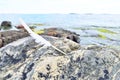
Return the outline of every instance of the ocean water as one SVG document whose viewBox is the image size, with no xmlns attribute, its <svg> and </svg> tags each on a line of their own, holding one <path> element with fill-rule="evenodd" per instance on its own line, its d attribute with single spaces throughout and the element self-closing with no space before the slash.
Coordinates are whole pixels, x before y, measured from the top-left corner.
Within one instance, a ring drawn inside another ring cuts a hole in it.
<svg viewBox="0 0 120 80">
<path fill-rule="evenodd" d="M 80 44 L 83 45 L 93 44 L 98 45 L 104 46 L 105 45 L 112 47 L 119 47 L 120 45 L 120 14 L 0 14 L 0 23 L 5 20 L 8 20 L 12 22 L 13 26 L 16 25 L 20 24 L 19 19 L 20 18 L 21 18 L 28 24 L 45 24 L 40 26 L 39 25 L 35 25 L 38 27 L 35 29 L 42 29 L 46 28 L 55 27 L 61 28 L 76 32 L 76 33 L 80 34 L 80 38 L 81 40 Z M 15 29 L 14 27 L 11 29 Z"/>
</svg>

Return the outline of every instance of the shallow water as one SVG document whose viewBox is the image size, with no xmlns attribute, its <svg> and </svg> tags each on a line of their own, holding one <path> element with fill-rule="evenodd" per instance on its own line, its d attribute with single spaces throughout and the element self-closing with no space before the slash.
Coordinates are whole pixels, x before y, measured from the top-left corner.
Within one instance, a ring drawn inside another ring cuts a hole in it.
<svg viewBox="0 0 120 80">
<path fill-rule="evenodd" d="M 0 14 L 0 22 L 4 21 L 2 20 L 7 20 L 12 21 L 13 25 L 13 26 L 19 24 L 19 18 L 23 18 L 25 21 L 27 23 L 32 26 L 36 26 L 36 29 L 40 29 L 52 27 L 56 27 L 63 28 L 68 30 L 73 31 L 79 34 L 80 34 L 81 42 L 79 43 L 85 45 L 89 44 L 104 45 L 106 45 L 112 47 L 119 47 L 120 45 L 120 15 L 118 14 L 115 15 L 111 14 L 90 14 L 92 15 L 84 14 Z M 15 29 L 14 27 L 11 29 Z"/>
</svg>

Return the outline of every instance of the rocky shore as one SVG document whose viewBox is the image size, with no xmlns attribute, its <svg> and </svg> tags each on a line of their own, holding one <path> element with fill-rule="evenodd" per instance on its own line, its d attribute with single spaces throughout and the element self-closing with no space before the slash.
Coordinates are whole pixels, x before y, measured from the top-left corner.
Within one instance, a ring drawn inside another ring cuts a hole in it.
<svg viewBox="0 0 120 80">
<path fill-rule="evenodd" d="M 23 29 L 21 30 L 12 30 L 4 31 L 0 32 L 0 47 L 2 47 L 6 45 L 7 44 L 22 38 L 29 36 L 29 34 Z M 65 38 L 66 38 L 76 42 L 79 43 L 80 41 L 79 36 L 80 35 L 73 32 L 71 32 L 67 30 L 65 30 L 61 28 L 46 28 L 48 29 L 44 29 L 41 34 L 40 32 L 40 36 L 41 35 L 45 35 L 57 37 L 62 38 L 60 37 Z M 39 32 L 41 31 L 37 31 Z"/>
<path fill-rule="evenodd" d="M 0 47 L 0 80 L 119 80 L 120 78 L 120 51 L 111 48 L 98 46 L 94 45 L 81 45 L 75 40 L 80 40 L 76 38 L 78 38 L 78 35 L 74 33 L 72 36 L 69 34 L 73 34 L 69 31 L 63 30 L 65 32 L 60 32 L 60 30 L 56 29 L 58 30 L 57 32 L 57 36 L 55 35 L 56 33 L 52 33 L 53 31 L 50 32 L 49 30 L 50 34 L 46 32 L 47 34 L 45 35 L 44 33 L 43 37 L 47 40 L 51 42 L 52 44 L 66 53 L 66 55 L 62 55 L 62 54 L 51 47 L 47 47 L 40 44 L 35 43 L 34 39 L 28 35 L 12 41 L 8 44 L 4 45 L 1 49 Z M 66 36 L 61 33 L 64 33 L 68 32 Z M 55 28 L 51 30 L 55 30 L 56 32 Z M 59 35 L 58 34 L 59 31 Z M 74 38 L 73 36 L 74 34 Z"/>
</svg>

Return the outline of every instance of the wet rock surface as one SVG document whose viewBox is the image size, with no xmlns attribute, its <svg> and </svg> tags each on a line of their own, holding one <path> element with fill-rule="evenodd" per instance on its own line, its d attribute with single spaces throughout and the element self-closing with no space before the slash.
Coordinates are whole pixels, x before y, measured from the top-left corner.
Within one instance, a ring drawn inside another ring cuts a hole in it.
<svg viewBox="0 0 120 80">
<path fill-rule="evenodd" d="M 119 80 L 120 78 L 120 51 L 117 51 L 117 50 L 105 47 L 102 47 L 94 45 L 81 46 L 77 43 L 67 39 L 63 38 L 59 38 L 48 36 L 43 36 L 45 39 L 49 41 L 54 45 L 65 52 L 67 54 L 65 55 L 61 55 L 61 53 L 55 50 L 51 47 L 47 47 L 40 44 L 36 44 L 33 39 L 34 38 L 29 37 L 23 38 L 9 44 L 5 46 L 0 49 L 0 80 Z"/>
</svg>

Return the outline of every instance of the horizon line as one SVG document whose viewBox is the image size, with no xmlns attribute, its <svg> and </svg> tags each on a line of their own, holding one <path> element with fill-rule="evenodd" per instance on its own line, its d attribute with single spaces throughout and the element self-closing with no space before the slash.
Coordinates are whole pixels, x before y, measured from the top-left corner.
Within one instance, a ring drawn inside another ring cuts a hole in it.
<svg viewBox="0 0 120 80">
<path fill-rule="evenodd" d="M 13 13 L 9 12 L 11 13 L 0 13 L 1 14 L 72 14 L 70 15 L 74 14 L 72 15 L 77 14 L 84 14 L 88 15 L 99 14 L 109 15 L 110 14 L 120 14 L 120 13 L 73 13 L 75 12 L 71 13 L 73 12 L 69 13 Z"/>
</svg>

